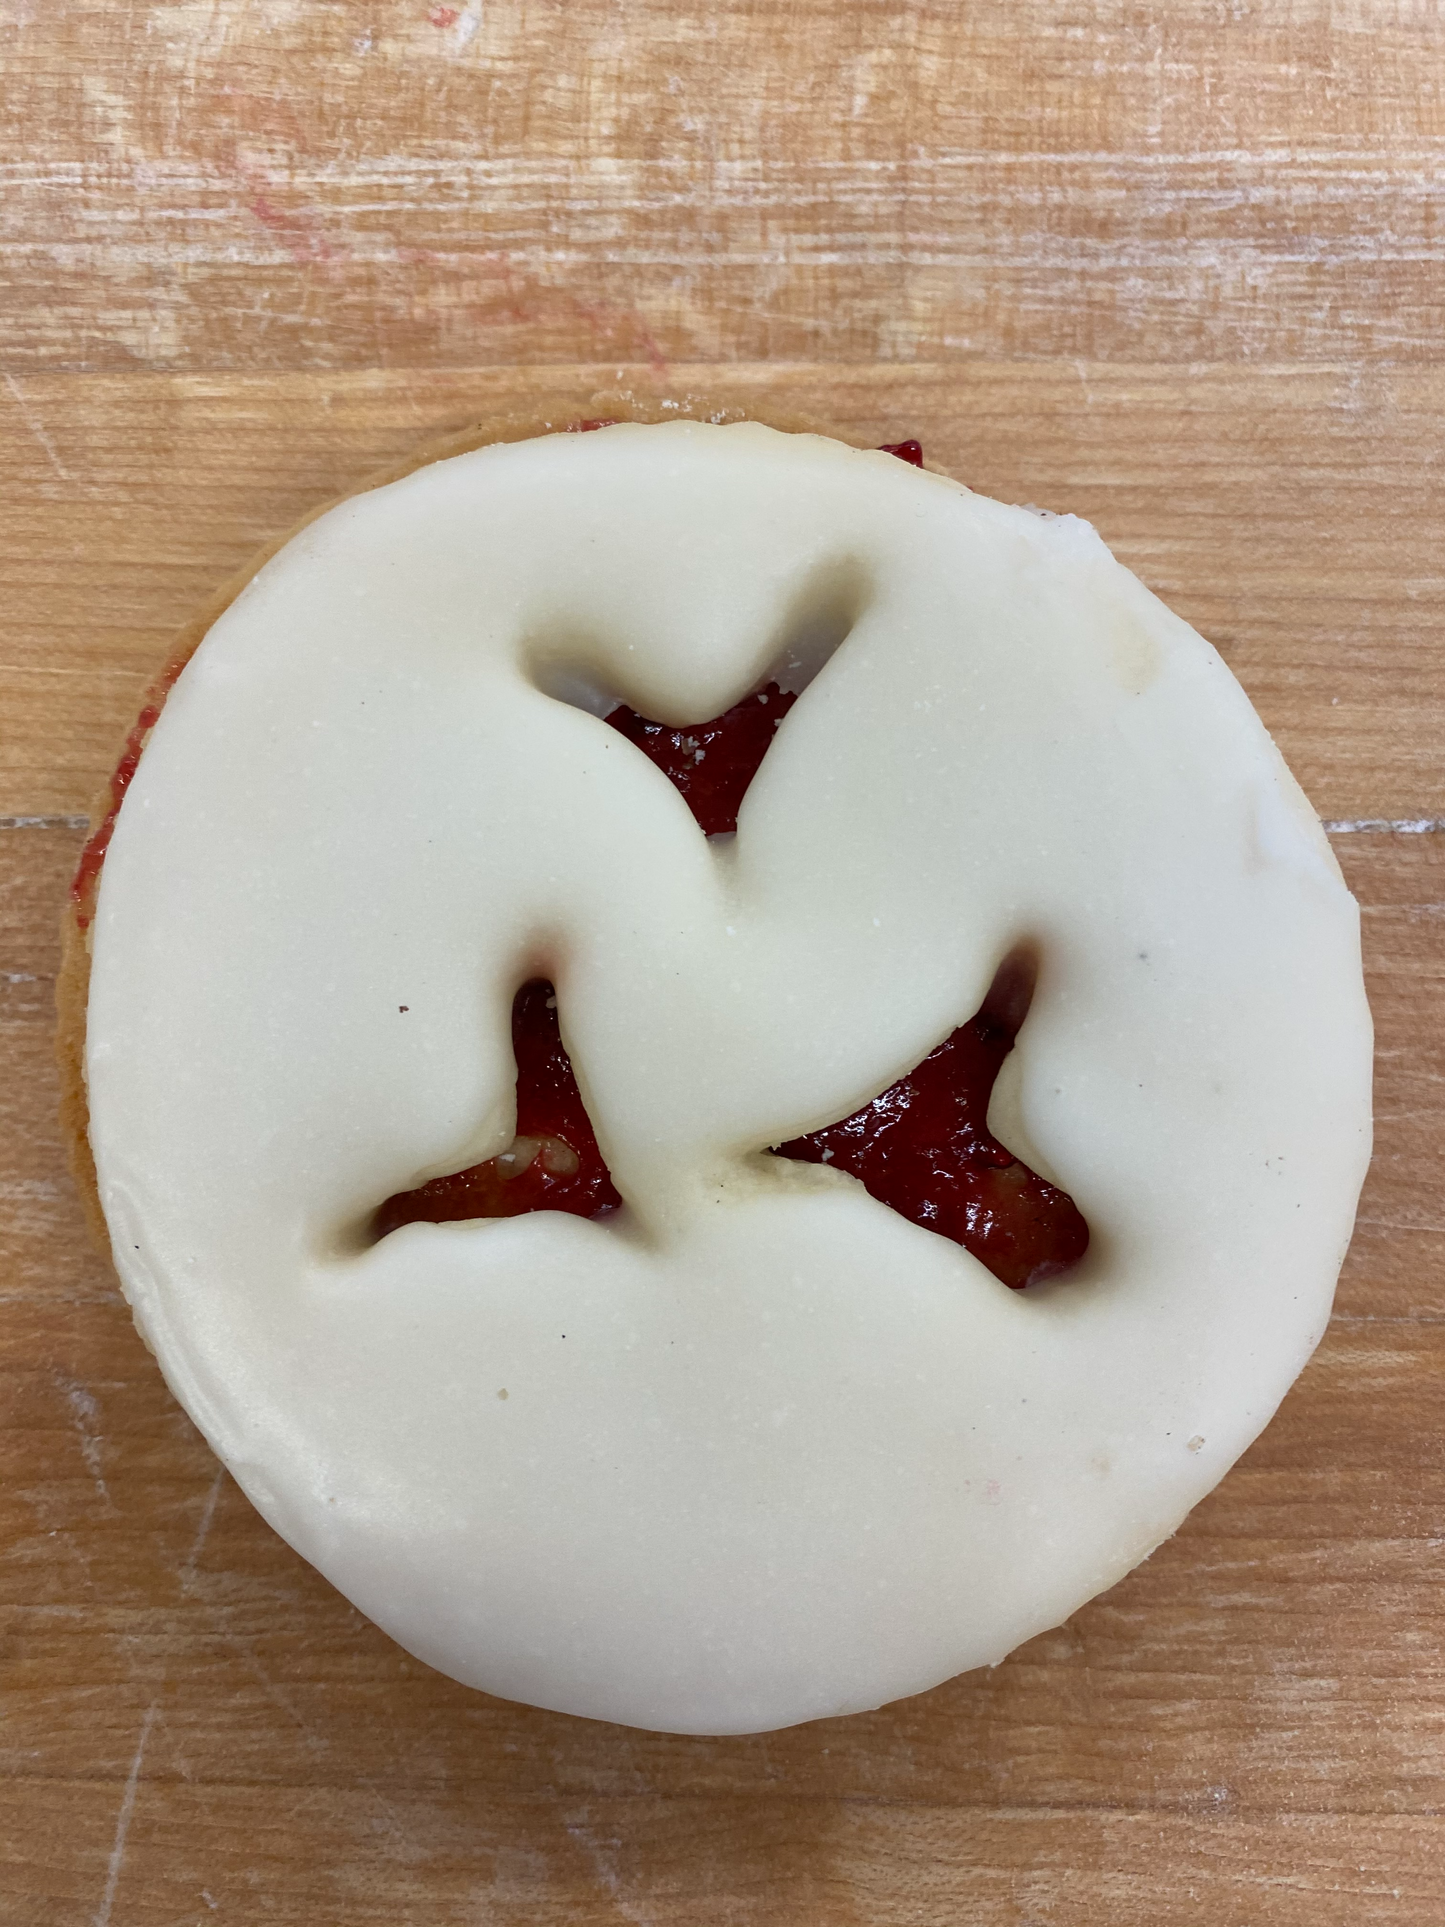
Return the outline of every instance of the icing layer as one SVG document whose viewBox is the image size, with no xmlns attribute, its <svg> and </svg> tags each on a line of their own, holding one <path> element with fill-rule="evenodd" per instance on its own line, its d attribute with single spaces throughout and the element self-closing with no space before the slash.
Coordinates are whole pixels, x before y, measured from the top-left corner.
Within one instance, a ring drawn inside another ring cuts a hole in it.
<svg viewBox="0 0 1445 1927">
<path fill-rule="evenodd" d="M 745 425 L 671 424 L 548 437 L 460 456 L 339 506 L 293 539 L 218 620 L 172 691 L 123 799 L 99 886 L 87 1039 L 92 1145 L 119 1272 L 171 1384 L 266 1517 L 360 1606 L 419 1656 L 486 1690 L 577 1713 L 682 1731 L 749 1731 L 870 1706 L 999 1657 L 1117 1578 L 1169 1533 L 1261 1428 L 1322 1332 L 1368 1151 L 1369 1037 L 1354 907 L 1310 810 L 1220 658 L 1116 564 L 1086 524 L 1007 508 L 887 455 Z M 957 1246 L 889 1212 L 846 1175 L 765 1154 L 862 1106 L 976 1010 L 1001 958 L 1023 941 L 1041 957 L 1036 999 L 995 1093 L 990 1128 L 1080 1204 L 1094 1241 L 1068 1286 L 1014 1296 Z M 624 1209 L 599 1224 L 551 1214 L 360 1235 L 375 1202 L 502 1151 L 514 1133 L 511 997 L 532 976 L 556 982 L 563 1036 Z M 602 718 L 617 701 L 678 728 L 715 716 L 772 677 L 800 691 L 740 809 L 736 838 L 706 841 L 673 785 Z"/>
</svg>

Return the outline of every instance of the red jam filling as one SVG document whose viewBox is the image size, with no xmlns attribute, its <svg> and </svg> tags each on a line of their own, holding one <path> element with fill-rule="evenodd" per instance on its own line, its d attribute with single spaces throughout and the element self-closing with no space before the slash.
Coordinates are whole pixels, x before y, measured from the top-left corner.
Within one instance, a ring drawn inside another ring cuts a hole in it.
<svg viewBox="0 0 1445 1927">
<path fill-rule="evenodd" d="M 978 1013 L 935 1048 L 922 1062 L 858 1112 L 840 1122 L 775 1147 L 776 1155 L 828 1165 L 857 1177 L 871 1195 L 914 1223 L 957 1241 L 1009 1287 L 1019 1289 L 1063 1273 L 1083 1256 L 1090 1239 L 1087 1225 L 1071 1198 L 1012 1155 L 988 1130 L 987 1117 L 993 1085 L 1026 1014 L 1033 987 L 1033 968 L 1011 958 L 1001 970 Z"/>
<path fill-rule="evenodd" d="M 775 1147 L 774 1155 L 833 1166 L 859 1179 L 871 1195 L 913 1222 L 959 1242 L 1005 1284 L 1016 1290 L 1064 1272 L 1085 1253 L 1089 1228 L 1070 1198 L 1012 1155 L 988 1130 L 987 1113 L 994 1082 L 1028 1010 L 1033 969 L 1013 959 L 1001 970 L 980 1011 L 874 1101 L 840 1122 Z M 507 1154 L 387 1200 L 373 1222 L 377 1237 L 411 1221 L 512 1216 L 540 1208 L 603 1217 L 620 1205 L 561 1042 L 555 991 L 536 980 L 519 990 L 513 1007 L 513 1043 L 517 1064 L 518 1138 Z M 705 835 L 734 833 L 741 801 L 795 695 L 772 682 L 712 721 L 679 729 L 650 720 L 623 704 L 605 719 L 648 757 L 679 790 Z M 910 439 L 885 450 L 922 467 L 922 446 Z M 579 433 L 610 423 L 578 422 Z"/>
<path fill-rule="evenodd" d="M 1027 1011 L 1032 973 L 1009 964 L 1000 973 L 979 1012 L 887 1090 L 847 1119 L 773 1148 L 776 1156 L 829 1165 L 857 1177 L 871 1195 L 909 1219 L 962 1245 L 1012 1289 L 1055 1276 L 1076 1263 L 1088 1246 L 1088 1227 L 1070 1198 L 1015 1158 L 987 1130 L 987 1113 L 993 1084 Z M 407 1223 L 509 1217 L 545 1209 L 600 1219 L 623 1202 L 612 1183 L 560 1034 L 555 990 L 543 979 L 521 986 L 512 1005 L 512 1045 L 517 1068 L 517 1122 L 515 1142 L 498 1156 L 387 1199 L 374 1216 L 372 1230 L 377 1239 Z M 674 783 L 707 836 L 734 832 L 742 799 L 795 695 L 771 683 L 710 722 L 674 730 L 621 704 L 605 720 L 639 748 Z M 71 891 L 81 929 L 91 921 L 96 886 L 121 805 L 166 695 L 184 663 L 176 661 L 157 684 L 131 732 L 111 781 L 108 811 L 84 847 Z M 911 438 L 883 449 L 916 467 L 924 465 L 921 444 Z M 575 422 L 574 433 L 613 425 L 610 418 Z"/>
<path fill-rule="evenodd" d="M 682 795 L 706 836 L 735 832 L 742 799 L 758 769 L 779 723 L 797 699 L 771 681 L 763 690 L 744 699 L 710 722 L 677 730 L 644 718 L 626 704 L 611 710 L 605 721 L 632 742 L 667 776 Z"/>
<path fill-rule="evenodd" d="M 94 894 L 124 796 L 136 772 L 145 743 L 159 718 L 165 691 L 174 680 L 173 676 L 141 711 L 126 741 L 121 758 L 111 778 L 107 812 L 84 846 L 71 884 L 70 895 L 75 906 L 78 926 L 83 930 L 93 921 Z"/>
<path fill-rule="evenodd" d="M 1005 965 L 979 1012 L 880 1096 L 843 1121 L 773 1148 L 777 1156 L 830 1165 L 859 1179 L 870 1194 L 911 1221 L 963 1245 L 1006 1285 L 1016 1289 L 1057 1276 L 1083 1257 L 1089 1229 L 1071 1199 L 1007 1151 L 987 1130 L 987 1112 L 993 1084 L 1026 1012 L 1032 976 Z M 547 1209 L 600 1219 L 622 1203 L 611 1181 L 560 1036 L 555 991 L 546 981 L 534 980 L 520 988 L 513 1005 L 512 1036 L 517 1068 L 517 1138 L 506 1153 L 387 1200 L 374 1217 L 372 1232 L 378 1239 L 406 1223 L 506 1217 Z"/>
<path fill-rule="evenodd" d="M 387 1200 L 379 1209 L 371 1227 L 377 1239 L 407 1223 L 518 1216 L 536 1210 L 562 1211 L 585 1217 L 601 1217 L 622 1204 L 603 1159 L 560 1034 L 555 990 L 549 982 L 533 979 L 517 992 L 512 1011 L 512 1044 L 517 1067 L 517 1135 L 512 1146 L 501 1155 Z"/>
</svg>

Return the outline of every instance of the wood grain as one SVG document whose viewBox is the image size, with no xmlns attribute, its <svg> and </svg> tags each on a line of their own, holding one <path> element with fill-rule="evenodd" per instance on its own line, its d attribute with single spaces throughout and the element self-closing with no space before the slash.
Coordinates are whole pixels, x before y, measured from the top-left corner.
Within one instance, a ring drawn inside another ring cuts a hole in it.
<svg viewBox="0 0 1445 1927">
<path fill-rule="evenodd" d="M 516 1923 L 859 1927 L 1436 1927 L 1445 1916 L 1445 1237 L 1440 1174 L 1445 1141 L 1445 833 L 1344 829 L 1334 843 L 1358 898 L 1378 1036 L 1378 1148 L 1329 1336 L 1273 1426 L 1177 1536 L 1122 1585 L 997 1668 L 871 1715 L 752 1740 L 702 1741 L 629 1733 L 465 1693 L 404 1656 L 263 1526 L 169 1396 L 83 1226 L 58 1139 L 50 1035 L 57 913 L 89 800 L 172 634 L 212 588 L 282 526 L 432 435 L 542 393 L 580 402 L 601 383 L 706 390 L 818 414 L 875 441 L 919 432 L 934 457 L 989 493 L 1086 514 L 1132 567 L 1224 650 L 1325 818 L 1341 823 L 1445 821 L 1443 520 L 1445 29 L 1438 0 L 976 0 L 725 0 L 706 11 L 659 0 L 87 0 L 62 8 L 15 0 L 0 18 L 0 1825 L 0 1927 L 383 1927 Z"/>
<path fill-rule="evenodd" d="M 603 0 L 351 0 L 192 4 L 110 0 L 52 10 L 24 0 L 1 28 L 15 107 L 0 205 L 0 238 L 14 279 L 34 293 L 0 322 L 0 351 L 11 368 L 321 369 L 575 360 L 1069 358 L 1434 361 L 1438 345 L 1445 98 L 1434 0 L 1070 0 L 960 6 L 953 0 L 722 0 L 715 6 Z"/>
</svg>

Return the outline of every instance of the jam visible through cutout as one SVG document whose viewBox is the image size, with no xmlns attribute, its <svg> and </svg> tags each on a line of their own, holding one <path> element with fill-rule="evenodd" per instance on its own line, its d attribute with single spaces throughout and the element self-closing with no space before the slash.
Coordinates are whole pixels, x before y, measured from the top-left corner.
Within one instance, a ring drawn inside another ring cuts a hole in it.
<svg viewBox="0 0 1445 1927">
<path fill-rule="evenodd" d="M 842 1121 L 773 1148 L 776 1156 L 833 1166 L 859 1179 L 871 1195 L 914 1223 L 960 1243 L 1006 1285 L 1018 1289 L 1063 1273 L 1083 1256 L 1089 1228 L 1071 1199 L 1007 1151 L 987 1130 L 987 1112 L 994 1081 L 1023 1021 L 1032 989 L 1032 972 L 1012 958 L 1002 967 L 980 1011 L 871 1103 Z M 407 1223 L 510 1217 L 542 1209 L 601 1219 L 621 1205 L 590 1124 L 560 1032 L 555 991 L 546 980 L 531 980 L 517 992 L 511 1029 L 517 1068 L 517 1136 L 501 1155 L 386 1200 L 372 1220 L 377 1239 Z"/>
<path fill-rule="evenodd" d="M 766 753 L 776 728 L 797 698 L 772 681 L 762 691 L 747 697 L 713 721 L 679 730 L 649 720 L 625 704 L 613 709 L 605 720 L 644 753 L 677 787 L 704 833 L 709 836 L 735 832 L 741 802 Z"/>
<path fill-rule="evenodd" d="M 1063 1273 L 1084 1254 L 1090 1233 L 1073 1200 L 1012 1155 L 988 1130 L 987 1115 L 994 1082 L 1027 1013 L 1035 979 L 1032 961 L 1019 954 L 1005 961 L 978 1013 L 935 1048 L 920 1064 L 849 1118 L 773 1148 L 780 1157 L 830 1165 L 859 1179 L 871 1195 L 914 1223 L 957 1241 L 1014 1290 Z M 511 1033 L 517 1068 L 517 1136 L 501 1155 L 386 1200 L 371 1227 L 378 1238 L 409 1222 L 508 1217 L 545 1209 L 601 1219 L 620 1206 L 561 1038 L 554 987 L 533 979 L 516 992 Z M 795 695 L 772 682 L 709 722 L 674 730 L 620 704 L 605 719 L 673 781 L 706 836 L 734 833 L 742 799 Z M 885 450 L 922 467 L 922 446 L 910 439 Z M 611 424 L 589 420 L 575 425 L 579 433 Z"/>
<path fill-rule="evenodd" d="M 586 1217 L 602 1217 L 616 1210 L 621 1202 L 602 1156 L 560 1033 L 555 990 L 546 980 L 531 980 L 517 991 L 512 1010 L 512 1044 L 517 1067 L 517 1120 L 515 1141 L 500 1155 L 387 1200 L 377 1212 L 371 1228 L 377 1239 L 407 1223 L 510 1217 L 538 1210 L 555 1210 Z"/>
<path fill-rule="evenodd" d="M 944 1040 L 919 1065 L 850 1117 L 774 1148 L 776 1155 L 830 1166 L 859 1178 L 871 1195 L 914 1223 L 958 1242 L 1009 1287 L 1019 1289 L 1063 1273 L 1083 1256 L 1089 1241 L 1088 1226 L 1070 1197 L 1014 1157 L 988 1130 L 987 1116 L 993 1085 L 1029 1009 L 1036 971 L 1031 959 L 1018 952 L 1003 963 L 978 1013 Z"/>
</svg>

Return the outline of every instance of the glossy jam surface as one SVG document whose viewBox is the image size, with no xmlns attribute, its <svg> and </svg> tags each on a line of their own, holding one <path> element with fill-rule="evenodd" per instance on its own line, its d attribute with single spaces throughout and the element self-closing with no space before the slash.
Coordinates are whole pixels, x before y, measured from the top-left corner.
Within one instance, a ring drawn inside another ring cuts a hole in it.
<svg viewBox="0 0 1445 1927">
<path fill-rule="evenodd" d="M 371 1229 L 378 1238 L 406 1223 L 518 1216 L 539 1209 L 597 1218 L 616 1210 L 621 1203 L 601 1154 L 560 1034 L 555 989 L 546 980 L 531 980 L 517 991 L 512 1012 L 512 1044 L 517 1067 L 517 1135 L 512 1145 L 499 1156 L 388 1199 L 377 1212 Z"/>
<path fill-rule="evenodd" d="M 833 1166 L 859 1179 L 870 1194 L 916 1224 L 957 1241 L 1009 1287 L 1018 1289 L 1061 1274 L 1082 1257 L 1089 1241 L 1088 1226 L 1071 1199 L 1012 1155 L 987 1129 L 991 1091 L 1027 1009 L 1032 979 L 1005 965 L 979 1012 L 872 1102 L 840 1122 L 776 1147 L 776 1155 Z"/>
<path fill-rule="evenodd" d="M 912 1070 L 850 1118 L 775 1147 L 775 1155 L 832 1166 L 857 1178 L 873 1196 L 913 1222 L 958 1242 L 1005 1284 L 1016 1289 L 1059 1275 L 1084 1255 L 1088 1227 L 1070 1198 L 1017 1159 L 988 1132 L 987 1115 L 991 1090 L 1027 1008 L 1028 992 L 1006 968 L 979 1012 Z M 561 1036 L 553 986 L 537 979 L 520 988 L 513 1005 L 512 1036 L 517 1068 L 517 1136 L 506 1153 L 387 1200 L 372 1222 L 376 1238 L 413 1221 L 437 1222 L 555 1210 L 591 1217 L 606 1216 L 621 1205 L 594 1135 Z"/>
<path fill-rule="evenodd" d="M 1088 1227 L 1070 1198 L 1013 1157 L 987 1130 L 987 1113 L 993 1084 L 1028 1008 L 1018 973 L 1004 970 L 979 1012 L 887 1090 L 845 1120 L 773 1148 L 777 1156 L 833 1166 L 857 1178 L 874 1197 L 907 1218 L 964 1246 L 1009 1287 L 1020 1288 L 1066 1271 L 1088 1247 Z M 561 1037 L 555 989 L 539 978 L 518 989 L 512 1011 L 512 1040 L 517 1069 L 517 1137 L 501 1155 L 385 1200 L 370 1227 L 378 1239 L 407 1223 L 509 1217 L 543 1209 L 603 1218 L 623 1202 L 611 1181 Z M 744 796 L 796 695 L 771 682 L 711 721 L 676 730 L 620 704 L 605 719 L 670 778 L 707 836 L 733 833 Z M 181 663 L 170 666 L 137 719 L 112 778 L 108 810 L 83 850 L 71 890 L 82 929 L 92 920 L 95 890 L 121 804 Z M 924 462 L 920 442 L 909 439 L 882 449 L 917 467 Z M 610 418 L 573 423 L 574 433 L 611 426 Z"/>
<path fill-rule="evenodd" d="M 851 1117 L 775 1148 L 776 1156 L 831 1165 L 857 1178 L 874 1197 L 907 1218 L 964 1246 L 1004 1283 L 1017 1289 L 1067 1271 L 1088 1247 L 1088 1227 L 1070 1198 L 1015 1158 L 987 1130 L 987 1112 L 995 1080 L 1026 1013 L 1032 981 L 1005 967 L 980 1011 L 906 1075 Z M 518 1070 L 518 1139 L 503 1155 L 388 1200 L 376 1215 L 377 1237 L 407 1222 L 509 1216 L 543 1208 L 601 1217 L 620 1205 L 587 1116 L 561 1038 L 553 986 L 536 980 L 519 990 L 513 1009 L 513 1041 Z M 605 718 L 674 783 L 706 836 L 733 833 L 744 796 L 796 695 L 771 682 L 709 722 L 673 729 L 620 704 Z M 923 464 L 922 445 L 911 438 L 883 449 L 916 467 Z M 611 425 L 592 420 L 575 423 L 576 433 Z"/>
<path fill-rule="evenodd" d="M 706 723 L 678 730 L 646 719 L 624 704 L 608 714 L 607 723 L 634 744 L 666 775 L 683 796 L 702 830 L 709 836 L 734 832 L 742 800 L 762 761 L 776 728 L 797 698 L 771 681 L 763 690 L 749 696 L 722 715 Z"/>
</svg>

